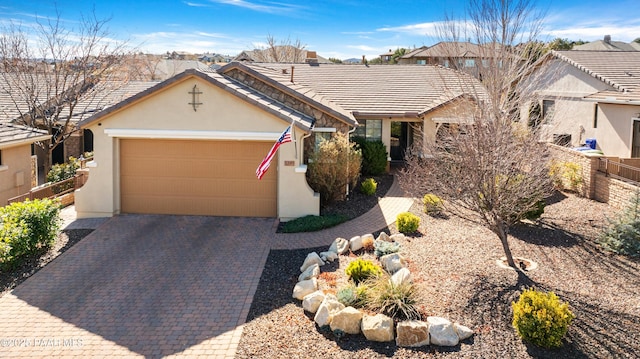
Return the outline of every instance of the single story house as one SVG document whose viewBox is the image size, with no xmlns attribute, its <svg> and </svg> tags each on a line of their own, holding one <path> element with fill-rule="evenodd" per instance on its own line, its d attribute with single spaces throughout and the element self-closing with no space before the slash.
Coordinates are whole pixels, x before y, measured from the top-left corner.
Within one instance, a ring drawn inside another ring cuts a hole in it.
<svg viewBox="0 0 640 359">
<path fill-rule="evenodd" d="M 438 126 L 459 121 L 457 100 L 464 95 L 460 79 L 468 80 L 473 78 L 446 68 L 430 66 L 350 66 L 334 64 L 263 64 L 232 62 L 215 71 L 188 70 L 141 92 L 80 122 L 79 127 L 93 134 L 94 161 L 89 163 L 89 180 L 75 195 L 78 217 L 103 217 L 121 213 L 142 213 L 293 218 L 319 214 L 320 198 L 306 182 L 306 158 L 319 142 L 337 132 L 356 134 L 386 143 L 390 153 L 394 153 L 394 146 L 407 148 L 412 142 L 435 139 Z M 281 145 L 266 175 L 260 181 L 256 177 L 256 168 L 285 129 L 292 125 L 292 142 Z"/>
<path fill-rule="evenodd" d="M 27 192 L 32 188 L 32 183 L 37 177 L 37 170 L 35 163 L 32 159 L 32 143 L 39 141 L 47 141 L 51 136 L 45 131 L 9 123 L 0 123 L 0 206 L 6 205 L 8 199 L 18 196 Z"/>
<path fill-rule="evenodd" d="M 540 103 L 524 105 L 522 113 L 524 118 L 528 118 L 531 106 L 536 105 L 541 109 L 543 131 L 547 140 L 555 141 L 575 147 L 584 145 L 587 138 L 595 138 L 597 147 L 607 156 L 625 158 L 640 157 L 640 52 L 636 51 L 553 51 L 543 60 L 544 65 L 529 77 L 529 81 L 540 99 Z"/>
</svg>

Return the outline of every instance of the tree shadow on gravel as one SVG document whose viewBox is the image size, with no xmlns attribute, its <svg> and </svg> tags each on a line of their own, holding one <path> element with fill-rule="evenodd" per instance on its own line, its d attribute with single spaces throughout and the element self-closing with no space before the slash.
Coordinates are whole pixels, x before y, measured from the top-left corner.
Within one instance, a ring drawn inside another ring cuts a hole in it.
<svg viewBox="0 0 640 359">
<path fill-rule="evenodd" d="M 566 231 L 552 223 L 541 221 L 536 224 L 520 223 L 510 228 L 509 234 L 515 238 L 531 244 L 550 247 L 570 247 L 579 244 L 583 239 L 583 237 L 577 234 Z"/>
</svg>

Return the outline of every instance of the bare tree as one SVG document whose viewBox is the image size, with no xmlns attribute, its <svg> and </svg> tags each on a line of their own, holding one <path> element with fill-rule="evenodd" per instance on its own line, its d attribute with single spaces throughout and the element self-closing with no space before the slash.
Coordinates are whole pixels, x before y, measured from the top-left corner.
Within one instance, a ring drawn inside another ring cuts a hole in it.
<svg viewBox="0 0 640 359">
<path fill-rule="evenodd" d="M 34 26 L 24 26 L 12 24 L 2 29 L 0 36 L 0 90 L 9 103 L 0 110 L 3 116 L 23 125 L 47 130 L 53 137 L 46 143 L 38 143 L 45 156 L 45 173 L 51 164 L 51 152 L 76 131 L 75 123 L 99 107 L 100 97 L 106 97 L 108 92 L 128 81 L 128 73 L 122 70 L 124 43 L 118 43 L 109 38 L 106 26 L 108 20 L 97 19 L 94 13 L 89 17 L 82 17 L 77 28 L 67 28 L 59 13 L 55 19 L 38 20 Z"/>
<path fill-rule="evenodd" d="M 447 210 L 452 214 L 487 227 L 500 238 L 509 266 L 516 267 L 508 242 L 509 228 L 551 193 L 552 186 L 548 171 L 548 147 L 539 141 L 535 130 L 519 122 L 522 103 L 531 101 L 533 97 L 531 75 L 537 63 L 526 57 L 535 55 L 524 46 L 533 41 L 539 32 L 543 16 L 535 10 L 530 0 L 470 0 L 467 21 L 447 20 L 441 30 L 453 44 L 458 36 L 465 36 L 478 44 L 478 55 L 473 74 L 478 80 L 460 73 L 458 84 L 464 94 L 449 111 L 450 123 L 441 125 L 435 136 L 427 137 L 425 148 L 416 148 L 407 155 L 407 167 L 401 174 L 401 182 L 404 188 L 417 195 L 433 192 L 445 200 Z M 472 85 L 479 80 L 481 86 Z"/>
<path fill-rule="evenodd" d="M 300 63 L 305 61 L 306 55 L 305 45 L 298 39 L 292 41 L 290 38 L 279 41 L 272 35 L 267 35 L 266 42 L 266 46 L 254 50 L 253 53 L 254 60 L 258 62 L 277 63 Z"/>
</svg>

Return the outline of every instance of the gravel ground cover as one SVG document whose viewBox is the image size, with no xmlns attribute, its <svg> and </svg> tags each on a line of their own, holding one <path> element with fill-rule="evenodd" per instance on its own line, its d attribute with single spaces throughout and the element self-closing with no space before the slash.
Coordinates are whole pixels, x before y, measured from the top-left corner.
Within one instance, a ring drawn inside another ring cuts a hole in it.
<svg viewBox="0 0 640 359">
<path fill-rule="evenodd" d="M 640 261 L 604 252 L 595 241 L 606 222 L 606 217 L 616 214 L 609 206 L 570 194 L 559 193 L 551 199 L 539 223 L 519 225 L 511 230 L 509 240 L 513 254 L 538 262 L 539 268 L 524 274 L 497 266 L 496 261 L 503 253 L 499 240 L 488 230 L 456 218 L 432 217 L 423 213 L 421 204 L 415 204 L 411 211 L 422 218 L 419 232 L 402 240 L 402 253 L 409 261 L 409 268 L 421 294 L 421 311 L 426 314 L 444 317 L 472 328 L 477 334 L 455 347 L 448 348 L 429 346 L 416 349 L 399 348 L 393 343 L 369 343 L 361 335 L 338 338 L 317 328 L 312 318 L 290 294 L 299 274 L 299 268 L 308 252 L 327 250 L 323 247 L 289 251 L 271 251 L 247 319 L 236 358 L 436 358 L 638 358 L 640 350 Z M 567 301 L 576 316 L 561 349 L 547 350 L 527 345 L 520 340 L 511 325 L 512 315 L 511 302 L 516 301 L 521 291 L 528 287 L 555 292 L 563 300 Z M 322 267 L 322 271 L 332 271 L 341 276 L 352 257 L 342 256 L 339 262 Z M 384 230 L 391 234 L 398 232 L 394 225 Z"/>
</svg>

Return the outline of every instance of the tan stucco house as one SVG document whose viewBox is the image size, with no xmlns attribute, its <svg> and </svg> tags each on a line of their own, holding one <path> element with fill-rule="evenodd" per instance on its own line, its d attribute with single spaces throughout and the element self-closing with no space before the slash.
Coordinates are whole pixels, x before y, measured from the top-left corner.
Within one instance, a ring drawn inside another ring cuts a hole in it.
<svg viewBox="0 0 640 359">
<path fill-rule="evenodd" d="M 542 113 L 543 120 L 542 124 L 546 139 L 550 141 L 559 141 L 570 146 L 576 147 L 584 145 L 587 138 L 595 138 L 597 146 L 606 156 L 625 158 L 640 157 L 640 52 L 636 51 L 554 51 L 544 59 L 544 64 L 539 71 L 531 75 L 530 80 L 534 85 L 540 101 L 538 105 Z M 522 114 L 526 119 L 532 104 L 524 104 Z"/>
<path fill-rule="evenodd" d="M 35 172 L 35 166 L 32 166 L 32 143 L 39 141 L 46 141 L 51 137 L 44 131 L 8 123 L 0 123 L 0 206 L 6 205 L 8 199 L 27 193 L 32 187 L 32 182 L 37 175 Z"/>
<path fill-rule="evenodd" d="M 459 75 L 452 70 L 431 66 L 351 66 L 328 64 L 262 64 L 233 62 L 216 71 L 188 70 L 137 94 L 80 122 L 79 126 L 93 135 L 94 161 L 88 164 L 90 177 L 84 187 L 76 191 L 76 209 L 79 217 L 102 217 L 122 213 L 141 213 L 292 218 L 320 213 L 320 197 L 307 185 L 305 159 L 319 142 L 337 132 L 356 134 L 384 141 L 392 154 L 394 145 L 408 147 L 412 142 L 435 138 L 438 125 L 459 121 L 448 110 L 463 93 L 454 85 L 460 83 Z M 293 125 L 293 141 L 282 145 L 262 181 L 256 178 L 256 168 L 279 136 L 289 125 Z M 394 137 L 391 132 L 392 122 L 398 122 L 401 133 Z"/>
</svg>

